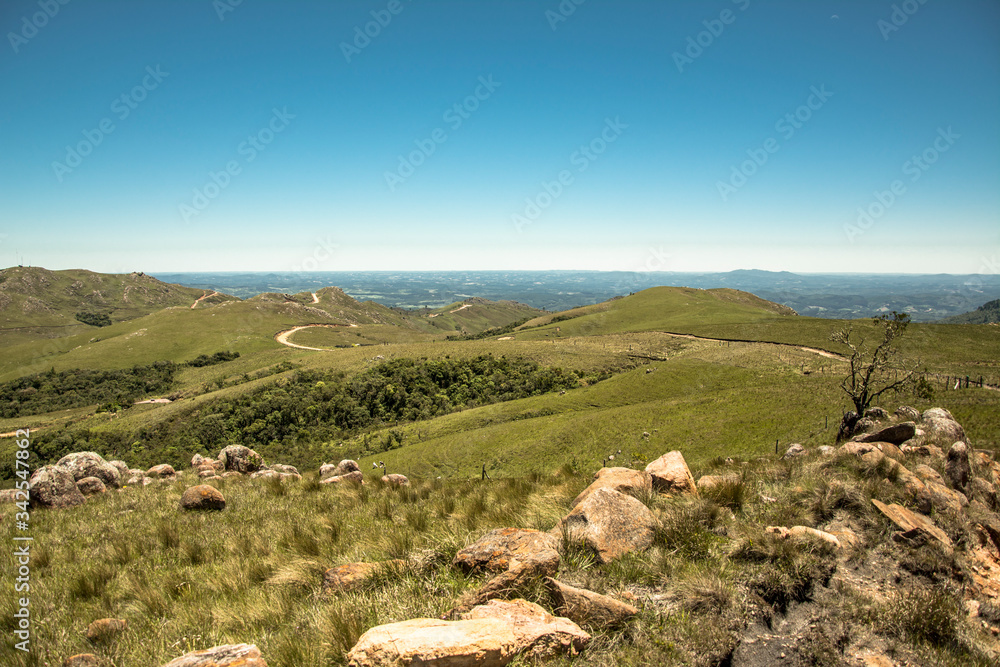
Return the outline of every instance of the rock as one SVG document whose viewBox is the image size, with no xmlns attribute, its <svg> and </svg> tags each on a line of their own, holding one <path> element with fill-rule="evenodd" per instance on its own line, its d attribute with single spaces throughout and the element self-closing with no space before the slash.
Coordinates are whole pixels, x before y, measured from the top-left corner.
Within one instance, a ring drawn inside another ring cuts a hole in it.
<svg viewBox="0 0 1000 667">
<path fill-rule="evenodd" d="M 289 465 L 278 464 L 270 465 L 270 469 L 279 473 L 295 475 L 301 477 L 300 473 L 296 467 Z"/>
<path fill-rule="evenodd" d="M 251 480 L 264 478 L 265 479 L 281 479 L 281 474 L 275 471 L 268 469 L 261 469 L 252 473 L 248 476 Z"/>
<path fill-rule="evenodd" d="M 116 460 L 114 461 L 110 461 L 109 464 L 115 467 L 119 472 L 121 480 L 125 480 L 129 475 L 129 469 L 127 464 L 124 461 Z"/>
<path fill-rule="evenodd" d="M 711 489 L 726 484 L 737 484 L 742 480 L 739 474 L 728 474 L 726 475 L 705 475 L 699 478 L 697 482 L 697 488 L 701 490 Z"/>
<path fill-rule="evenodd" d="M 819 447 L 818 446 L 817 450 L 820 456 L 833 456 L 836 452 L 836 448 L 828 445 L 823 445 Z"/>
<path fill-rule="evenodd" d="M 592 483 L 577 496 L 571 504 L 573 508 L 598 488 L 609 488 L 619 492 L 632 494 L 652 491 L 652 478 L 649 472 L 620 467 L 602 468 L 594 475 Z"/>
<path fill-rule="evenodd" d="M 218 458 L 222 463 L 225 471 L 233 471 L 245 474 L 251 473 L 260 469 L 264 463 L 263 459 L 257 452 L 243 445 L 230 445 L 221 450 Z"/>
<path fill-rule="evenodd" d="M 80 452 L 67 455 L 61 458 L 56 465 L 67 469 L 73 475 L 75 482 L 87 477 L 98 477 L 108 488 L 119 488 L 122 483 L 122 478 L 118 468 L 112 465 L 99 455 L 93 452 Z"/>
<path fill-rule="evenodd" d="M 210 464 L 214 461 L 213 460 L 196 453 L 191 460 L 191 466 L 195 468 L 199 467 L 207 463 Z"/>
<path fill-rule="evenodd" d="M 182 508 L 186 510 L 224 510 L 226 502 L 222 493 L 213 486 L 203 484 L 188 488 L 182 495 L 180 502 Z"/>
<path fill-rule="evenodd" d="M 895 445 L 899 445 L 914 437 L 916 432 L 916 424 L 913 422 L 903 422 L 882 429 L 876 432 L 859 437 L 862 442 L 887 442 Z"/>
<path fill-rule="evenodd" d="M 405 567 L 406 561 L 396 559 L 391 561 L 372 563 L 364 562 L 343 564 L 327 570 L 324 574 L 324 590 L 330 593 L 346 592 L 358 588 L 370 579 L 382 573 Z"/>
<path fill-rule="evenodd" d="M 348 665 L 352 667 L 391 667 L 411 665 L 450 667 L 480 666 L 485 667 L 503 667 L 517 656 L 518 644 L 512 628 L 501 620 L 491 618 L 485 619 L 451 621 L 424 618 L 414 619 L 373 627 L 364 633 L 347 655 Z"/>
<path fill-rule="evenodd" d="M 198 651 L 190 652 L 167 663 L 162 667 L 268 667 L 266 662 L 262 657 L 256 645 L 242 644 L 236 645 L 224 645 Z"/>
<path fill-rule="evenodd" d="M 901 406 L 895 411 L 895 415 L 901 418 L 915 422 L 921 418 L 921 413 L 913 407 L 907 406 Z"/>
<path fill-rule="evenodd" d="M 897 445 L 888 442 L 874 442 L 875 447 L 886 456 L 898 462 L 905 460 L 905 455 Z"/>
<path fill-rule="evenodd" d="M 76 654 L 65 659 L 62 663 L 63 667 L 102 667 L 102 663 L 97 655 L 89 653 L 85 653 L 83 654 Z"/>
<path fill-rule="evenodd" d="M 409 485 L 409 481 L 407 477 L 401 474 L 390 474 L 382 476 L 381 481 L 385 484 L 393 486 L 404 486 Z"/>
<path fill-rule="evenodd" d="M 805 456 L 808 452 L 806 450 L 801 444 L 795 443 L 789 446 L 782 458 L 786 460 L 799 457 Z"/>
<path fill-rule="evenodd" d="M 956 490 L 966 494 L 968 493 L 970 480 L 972 476 L 967 445 L 961 441 L 954 442 L 948 452 L 945 474 L 951 487 Z"/>
<path fill-rule="evenodd" d="M 221 474 L 221 477 L 226 478 L 241 478 L 245 475 L 237 471 L 228 471 Z"/>
<path fill-rule="evenodd" d="M 940 408 L 932 408 L 924 412 L 921 417 L 921 427 L 925 432 L 926 438 L 942 446 L 948 446 L 957 441 L 967 442 L 965 433 L 962 427 L 947 410 Z"/>
<path fill-rule="evenodd" d="M 862 417 L 854 424 L 853 435 L 871 432 L 878 424 L 877 420 L 867 417 Z"/>
<path fill-rule="evenodd" d="M 654 516 L 644 504 L 634 498 L 610 489 L 598 489 L 576 507 L 550 532 L 557 535 L 565 532 L 567 541 L 584 544 L 594 551 L 600 562 L 607 563 L 627 553 L 646 549 L 652 545 L 657 522 Z"/>
<path fill-rule="evenodd" d="M 331 464 L 325 464 L 320 467 L 320 475 L 321 479 L 334 476 L 344 476 L 354 472 L 360 472 L 360 468 L 357 462 L 353 460 L 345 459 L 335 466 Z"/>
<path fill-rule="evenodd" d="M 880 407 L 874 406 L 866 409 L 863 414 L 863 417 L 869 418 L 875 420 L 881 420 L 888 419 L 889 415 L 887 411 Z"/>
<path fill-rule="evenodd" d="M 152 467 L 146 472 L 146 476 L 156 479 L 157 478 L 176 478 L 176 472 L 173 467 L 168 464 L 161 464 Z"/>
<path fill-rule="evenodd" d="M 475 607 L 469 612 L 463 615 L 463 620 L 481 620 L 490 619 L 499 620 L 512 630 L 517 644 L 517 653 L 533 660 L 550 658 L 563 654 L 577 655 L 589 642 L 591 636 L 569 619 L 551 615 L 538 605 L 521 599 L 511 601 L 491 600 L 488 604 Z"/>
<path fill-rule="evenodd" d="M 945 455 L 943 451 L 939 447 L 932 445 L 923 445 L 910 448 L 907 453 L 914 454 L 920 456 L 925 456 L 940 459 L 944 459 Z"/>
<path fill-rule="evenodd" d="M 677 494 L 692 494 L 697 495 L 697 488 L 692 475 L 681 452 L 677 451 L 671 451 L 647 465 L 645 469 L 652 476 L 652 486 L 662 493 Z"/>
<path fill-rule="evenodd" d="M 334 484 L 344 482 L 350 482 L 358 484 L 364 484 L 363 474 L 360 470 L 358 471 L 350 472 L 345 474 L 331 477 L 321 480 L 320 484 Z"/>
<path fill-rule="evenodd" d="M 96 477 L 86 477 L 76 482 L 77 487 L 84 496 L 106 493 L 107 489 L 102 480 Z"/>
<path fill-rule="evenodd" d="M 483 571 L 492 572 L 502 572 L 509 569 L 512 561 L 524 562 L 537 561 L 554 563 L 554 569 L 558 569 L 560 558 L 558 551 L 559 540 L 551 534 L 529 529 L 503 528 L 491 531 L 472 544 L 458 551 L 452 564 L 467 573 Z"/>
<path fill-rule="evenodd" d="M 854 548 L 860 545 L 861 541 L 857 534 L 852 530 L 848 528 L 837 529 L 837 530 L 832 529 L 825 531 L 837 538 L 842 548 Z"/>
<path fill-rule="evenodd" d="M 942 419 L 955 421 L 954 416 L 947 409 L 941 408 L 931 408 L 922 412 L 921 419 L 923 421 L 928 421 L 938 419 Z"/>
<path fill-rule="evenodd" d="M 925 464 L 920 464 L 914 468 L 914 472 L 919 478 L 925 482 L 931 481 L 939 484 L 944 485 L 944 479 L 936 470 Z"/>
<path fill-rule="evenodd" d="M 987 506 L 995 511 L 1000 507 L 1000 496 L 998 496 L 996 487 L 990 482 L 977 477 L 972 480 L 970 485 L 973 496 L 982 500 Z"/>
<path fill-rule="evenodd" d="M 78 488 L 73 474 L 68 470 L 59 466 L 48 465 L 38 469 L 33 473 L 29 481 L 30 499 L 30 506 L 35 507 L 62 508 L 78 505 L 85 502 L 85 498 Z"/>
<path fill-rule="evenodd" d="M 13 503 L 28 500 L 28 490 L 4 489 L 0 491 L 0 503 Z"/>
<path fill-rule="evenodd" d="M 101 643 L 110 641 L 114 639 L 124 632 L 127 628 L 127 620 L 119 619 L 106 618 L 93 621 L 89 625 L 86 632 L 86 636 L 89 641 L 93 643 Z"/>
<path fill-rule="evenodd" d="M 840 540 L 833 534 L 806 526 L 794 526 L 788 528 L 777 526 L 770 526 L 765 528 L 765 532 L 773 534 L 783 539 L 797 538 L 800 539 L 817 539 L 831 545 L 836 548 L 842 548 Z"/>
<path fill-rule="evenodd" d="M 838 452 L 844 455 L 852 455 L 860 457 L 874 451 L 881 452 L 874 444 L 855 441 L 849 441 L 839 447 Z"/>
<path fill-rule="evenodd" d="M 939 511 L 949 511 L 956 514 L 962 513 L 962 508 L 969 504 L 966 496 L 960 492 L 950 489 L 945 486 L 933 481 L 929 481 L 925 483 L 925 491 L 928 495 L 933 508 Z"/>
<path fill-rule="evenodd" d="M 903 531 L 903 538 L 911 539 L 919 535 L 937 541 L 949 550 L 953 547 L 950 538 L 927 517 L 913 512 L 897 504 L 886 505 L 875 499 L 871 500 L 878 510 Z"/>
<path fill-rule="evenodd" d="M 545 581 L 550 593 L 554 610 L 580 625 L 595 628 L 602 628 L 622 625 L 638 613 L 638 609 L 631 605 L 594 592 L 569 586 L 548 576 Z"/>
<path fill-rule="evenodd" d="M 218 477 L 215 471 L 206 469 L 201 471 L 197 473 L 200 478 L 213 478 Z"/>
</svg>

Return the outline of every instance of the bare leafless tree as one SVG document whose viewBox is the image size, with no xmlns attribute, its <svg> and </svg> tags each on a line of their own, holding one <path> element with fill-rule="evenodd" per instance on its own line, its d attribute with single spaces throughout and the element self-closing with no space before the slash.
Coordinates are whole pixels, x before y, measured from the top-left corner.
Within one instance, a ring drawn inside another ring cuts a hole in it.
<svg viewBox="0 0 1000 667">
<path fill-rule="evenodd" d="M 910 322 L 909 314 L 894 312 L 873 318 L 877 334 L 877 343 L 873 349 L 864 336 L 856 334 L 850 324 L 831 334 L 831 340 L 846 345 L 851 351 L 849 372 L 842 382 L 841 387 L 853 402 L 858 416 L 862 416 L 867 408 L 880 396 L 888 392 L 901 389 L 913 380 L 918 365 L 907 365 L 901 360 L 897 344 Z"/>
</svg>

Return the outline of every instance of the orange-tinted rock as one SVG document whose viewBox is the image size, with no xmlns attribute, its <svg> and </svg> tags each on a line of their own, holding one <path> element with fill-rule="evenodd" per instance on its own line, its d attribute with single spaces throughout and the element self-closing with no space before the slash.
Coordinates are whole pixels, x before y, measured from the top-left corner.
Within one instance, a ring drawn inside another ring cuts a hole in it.
<svg viewBox="0 0 1000 667">
<path fill-rule="evenodd" d="M 180 503 L 182 508 L 188 510 L 224 510 L 226 503 L 225 498 L 221 492 L 213 486 L 203 484 L 188 488 L 182 495 Z"/>
</svg>

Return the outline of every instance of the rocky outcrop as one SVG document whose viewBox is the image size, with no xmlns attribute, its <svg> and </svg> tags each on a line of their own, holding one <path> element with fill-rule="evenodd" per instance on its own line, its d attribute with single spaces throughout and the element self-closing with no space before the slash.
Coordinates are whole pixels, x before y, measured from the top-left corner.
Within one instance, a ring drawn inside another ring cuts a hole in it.
<svg viewBox="0 0 1000 667">
<path fill-rule="evenodd" d="M 872 502 L 878 510 L 902 531 L 901 538 L 907 540 L 920 540 L 927 539 L 934 540 L 950 550 L 953 546 L 950 538 L 927 517 L 913 512 L 895 503 L 887 505 L 873 498 Z"/>
<path fill-rule="evenodd" d="M 948 451 L 945 472 L 949 483 L 952 488 L 968 495 L 970 482 L 972 475 L 967 444 L 961 441 L 954 442 Z"/>
<path fill-rule="evenodd" d="M 30 496 L 30 506 L 35 507 L 60 508 L 69 507 L 85 503 L 85 498 L 78 488 L 73 474 L 63 467 L 50 465 L 37 469 L 32 475 L 29 482 Z"/>
<path fill-rule="evenodd" d="M 119 469 L 109 463 L 97 453 L 91 452 L 80 452 L 67 455 L 61 458 L 56 465 L 64 468 L 70 471 L 76 481 L 89 477 L 97 477 L 109 488 L 119 488 L 122 484 L 122 478 Z"/>
<path fill-rule="evenodd" d="M 259 650 L 255 645 L 243 644 L 223 645 L 203 650 L 190 652 L 167 663 L 162 667 L 267 667 L 266 661 L 262 658 Z"/>
<path fill-rule="evenodd" d="M 500 620 L 513 630 L 517 646 L 517 653 L 531 659 L 545 659 L 568 653 L 573 654 L 579 653 L 589 643 L 590 635 L 568 619 L 551 615 L 538 605 L 521 599 L 510 601 L 492 600 L 488 603 L 474 608 L 462 616 L 464 620 L 495 619 Z"/>
<path fill-rule="evenodd" d="M 916 424 L 912 421 L 895 424 L 882 429 L 870 434 L 858 436 L 859 440 L 865 442 L 888 442 L 897 445 L 899 445 L 914 437 L 916 433 Z"/>
<path fill-rule="evenodd" d="M 591 591 L 570 586 L 548 576 L 545 581 L 551 597 L 554 610 L 578 624 L 582 626 L 596 629 L 623 625 L 638 613 L 638 609 L 631 605 Z"/>
<path fill-rule="evenodd" d="M 257 452 L 243 445 L 230 445 L 221 450 L 218 458 L 226 472 L 233 471 L 243 474 L 248 474 L 259 470 L 263 465 L 263 459 Z"/>
<path fill-rule="evenodd" d="M 656 519 L 645 505 L 633 497 L 605 488 L 594 492 L 572 510 L 551 532 L 556 535 L 564 534 L 567 541 L 577 544 L 583 544 L 592 549 L 600 562 L 606 563 L 616 559 L 629 552 L 644 550 L 652 545 L 657 524 Z"/>
<path fill-rule="evenodd" d="M 533 561 L 553 564 L 553 571 L 558 568 L 560 557 L 558 551 L 559 541 L 553 535 L 530 529 L 503 528 L 492 530 L 474 543 L 458 551 L 452 564 L 467 573 L 484 572 L 502 572 L 508 570 L 513 562 L 523 563 Z"/>
<path fill-rule="evenodd" d="M 647 465 L 645 469 L 651 475 L 653 488 L 662 493 L 673 494 L 692 494 L 697 495 L 697 487 L 694 479 L 681 452 L 677 451 L 671 451 Z"/>
<path fill-rule="evenodd" d="M 77 487 L 84 496 L 106 493 L 107 489 L 102 480 L 96 477 L 86 477 L 76 482 Z"/>
<path fill-rule="evenodd" d="M 226 505 L 226 501 L 222 493 L 213 486 L 203 484 L 188 488 L 182 495 L 180 502 L 181 507 L 186 510 L 223 510 Z"/>
<path fill-rule="evenodd" d="M 592 483 L 577 496 L 570 506 L 574 507 L 599 488 L 608 488 L 623 493 L 634 494 L 648 493 L 652 491 L 652 477 L 649 472 L 620 467 L 602 468 L 594 475 Z"/>
</svg>

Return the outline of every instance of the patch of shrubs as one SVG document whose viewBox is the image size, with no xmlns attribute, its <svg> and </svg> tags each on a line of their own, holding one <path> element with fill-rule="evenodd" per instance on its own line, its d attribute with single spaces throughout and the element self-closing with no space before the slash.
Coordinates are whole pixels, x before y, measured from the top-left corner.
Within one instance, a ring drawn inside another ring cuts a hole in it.
<svg viewBox="0 0 1000 667">
<path fill-rule="evenodd" d="M 75 318 L 79 321 L 90 326 L 101 327 L 110 326 L 112 321 L 109 315 L 105 313 L 83 312 L 79 312 L 75 314 Z"/>
<path fill-rule="evenodd" d="M 187 365 L 193 367 L 202 367 L 214 365 L 234 360 L 240 357 L 240 353 L 231 351 L 221 351 L 210 355 L 203 354 L 187 362 Z"/>
</svg>

